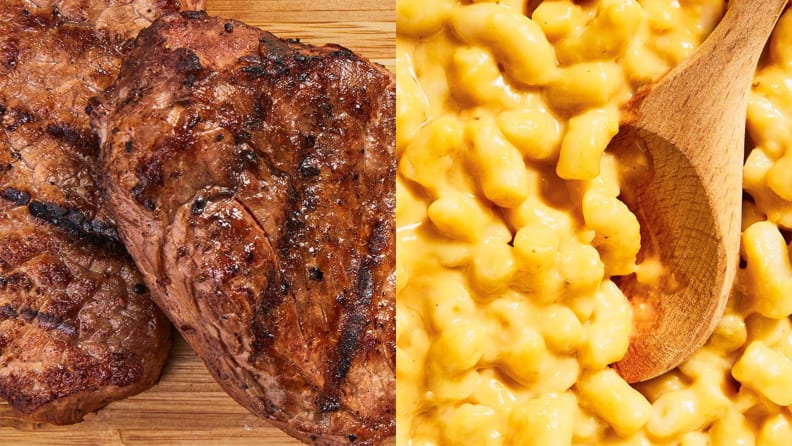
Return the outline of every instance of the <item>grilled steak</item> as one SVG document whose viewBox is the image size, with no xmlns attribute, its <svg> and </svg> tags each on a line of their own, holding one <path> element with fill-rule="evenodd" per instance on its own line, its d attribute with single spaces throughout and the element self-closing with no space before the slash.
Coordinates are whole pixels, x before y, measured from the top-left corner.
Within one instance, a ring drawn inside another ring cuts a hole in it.
<svg viewBox="0 0 792 446">
<path fill-rule="evenodd" d="M 98 138 L 92 133 L 85 109 L 89 98 L 107 87 L 117 74 L 128 39 L 161 13 L 179 11 L 177 2 L 152 0 L 82 1 L 34 1 L 1 0 L 0 5 L 0 397 L 29 419 L 59 424 L 72 423 L 112 401 L 142 391 L 156 382 L 169 349 L 169 323 L 151 302 L 145 284 L 122 245 L 110 218 L 102 210 L 97 178 Z"/>
<path fill-rule="evenodd" d="M 141 33 L 115 84 L 93 105 L 93 122 L 101 139 L 105 189 L 122 238 L 151 288 L 154 299 L 204 361 L 214 377 L 235 400 L 298 439 L 317 444 L 375 444 L 394 434 L 395 382 L 394 257 L 395 153 L 395 82 L 391 73 L 339 46 L 311 47 L 235 22 L 192 12 L 165 16 Z"/>
</svg>

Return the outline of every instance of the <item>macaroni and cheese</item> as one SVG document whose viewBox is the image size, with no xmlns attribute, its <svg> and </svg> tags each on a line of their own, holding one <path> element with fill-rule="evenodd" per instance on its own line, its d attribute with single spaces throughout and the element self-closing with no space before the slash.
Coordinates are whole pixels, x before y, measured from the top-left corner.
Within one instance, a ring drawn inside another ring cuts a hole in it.
<svg viewBox="0 0 792 446">
<path fill-rule="evenodd" d="M 690 54 L 707 36 L 725 12 L 725 0 L 600 0 L 502 1 L 399 0 L 397 4 L 397 380 L 397 442 L 400 446 L 617 444 L 622 445 L 792 445 L 792 283 L 792 267 L 786 235 L 792 228 L 792 22 L 792 11 L 781 18 L 756 75 L 746 123 L 752 146 L 745 163 L 742 262 L 735 288 L 724 318 L 706 346 L 678 368 L 655 379 L 631 386 L 609 367 L 626 353 L 634 315 L 628 299 L 610 278 L 634 273 L 656 275 L 663 265 L 635 264 L 641 240 L 639 221 L 620 200 L 619 162 L 605 150 L 620 125 L 620 108 L 638 88 L 656 80 Z"/>
</svg>

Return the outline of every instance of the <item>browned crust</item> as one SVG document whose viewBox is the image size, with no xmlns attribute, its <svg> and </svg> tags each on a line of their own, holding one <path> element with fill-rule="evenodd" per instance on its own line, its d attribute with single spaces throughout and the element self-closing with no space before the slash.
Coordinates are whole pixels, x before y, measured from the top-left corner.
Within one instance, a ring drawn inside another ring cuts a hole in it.
<svg viewBox="0 0 792 446">
<path fill-rule="evenodd" d="M 0 5 L 0 396 L 28 419 L 58 424 L 72 423 L 112 401 L 141 391 L 156 383 L 170 345 L 169 324 L 149 299 L 147 288 L 121 244 L 111 218 L 104 212 L 97 177 L 98 138 L 90 129 L 86 109 L 89 98 L 106 87 L 116 76 L 128 39 L 162 12 L 177 11 L 177 3 L 164 0 L 137 0 L 108 2 L 80 0 L 9 0 Z"/>
<path fill-rule="evenodd" d="M 376 444 L 393 435 L 395 427 L 394 216 L 395 192 L 395 85 L 393 75 L 342 47 L 331 45 L 319 48 L 283 40 L 239 22 L 187 13 L 163 18 L 141 34 L 117 82 L 92 108 L 94 122 L 102 140 L 107 192 L 122 236 L 153 290 L 154 297 L 227 392 L 252 412 L 267 417 L 292 436 L 314 444 Z"/>
</svg>

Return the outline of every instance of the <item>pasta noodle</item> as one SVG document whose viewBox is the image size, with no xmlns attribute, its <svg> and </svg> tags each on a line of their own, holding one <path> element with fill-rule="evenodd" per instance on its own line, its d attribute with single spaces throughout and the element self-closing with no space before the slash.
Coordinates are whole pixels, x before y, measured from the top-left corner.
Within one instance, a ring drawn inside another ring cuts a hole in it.
<svg viewBox="0 0 792 446">
<path fill-rule="evenodd" d="M 751 142 L 744 168 L 745 199 L 740 271 L 726 314 L 707 344 L 680 367 L 648 382 L 630 385 L 609 367 L 627 352 L 634 313 L 629 301 L 611 278 L 636 272 L 645 280 L 662 280 L 663 265 L 648 261 L 638 265 L 640 222 L 621 201 L 620 164 L 605 148 L 618 130 L 621 106 L 641 87 L 655 81 L 690 54 L 708 35 L 725 11 L 725 0 L 546 0 L 528 12 L 521 1 L 398 0 L 397 12 L 397 257 L 397 442 L 398 446 L 461 445 L 792 445 L 792 261 L 789 244 L 792 216 L 792 11 L 787 11 L 779 22 L 756 74 L 746 122 Z"/>
</svg>

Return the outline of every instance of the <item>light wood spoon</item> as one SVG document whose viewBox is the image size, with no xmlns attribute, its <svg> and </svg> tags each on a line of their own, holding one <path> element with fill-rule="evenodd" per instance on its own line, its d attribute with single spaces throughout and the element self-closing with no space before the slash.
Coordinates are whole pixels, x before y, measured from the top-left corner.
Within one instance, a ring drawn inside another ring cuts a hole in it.
<svg viewBox="0 0 792 446">
<path fill-rule="evenodd" d="M 652 87 L 636 95 L 625 108 L 627 118 L 609 147 L 624 167 L 622 197 L 642 225 L 642 245 L 638 261 L 647 263 L 659 261 L 664 267 L 654 280 L 632 276 L 618 278 L 619 286 L 630 299 L 634 315 L 633 331 L 627 355 L 613 367 L 629 382 L 638 382 L 657 376 L 677 366 L 702 346 L 714 330 L 724 311 L 738 264 L 742 193 L 742 165 L 744 154 L 746 110 L 751 83 L 761 53 L 787 0 L 731 0 L 723 19 L 698 50 Z"/>
</svg>

